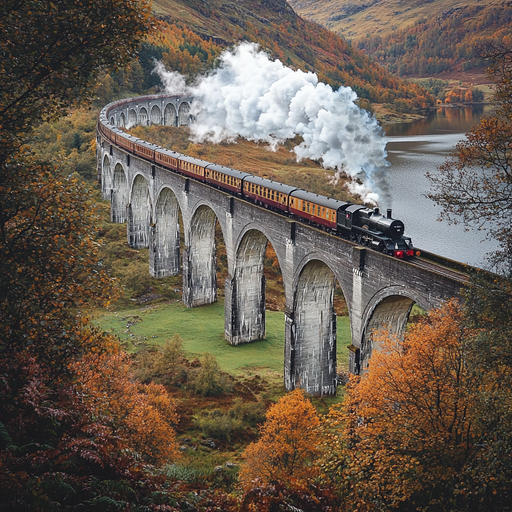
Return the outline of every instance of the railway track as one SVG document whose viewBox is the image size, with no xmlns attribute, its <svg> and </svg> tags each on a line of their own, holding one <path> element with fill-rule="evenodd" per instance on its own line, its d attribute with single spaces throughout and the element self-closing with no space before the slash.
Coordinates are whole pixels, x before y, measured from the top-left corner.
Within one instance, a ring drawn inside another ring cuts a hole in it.
<svg viewBox="0 0 512 512">
<path fill-rule="evenodd" d="M 435 272 L 439 274 L 450 278 L 458 281 L 462 284 L 467 284 L 469 281 L 469 276 L 463 272 L 457 271 L 433 262 L 427 260 L 420 257 L 415 257 L 408 261 L 412 264 L 420 268 Z"/>
</svg>

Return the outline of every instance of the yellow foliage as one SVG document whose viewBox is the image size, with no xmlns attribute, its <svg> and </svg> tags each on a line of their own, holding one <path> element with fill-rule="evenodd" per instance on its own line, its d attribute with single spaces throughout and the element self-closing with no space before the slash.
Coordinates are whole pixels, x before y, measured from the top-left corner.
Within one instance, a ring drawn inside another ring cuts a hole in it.
<svg viewBox="0 0 512 512">
<path fill-rule="evenodd" d="M 248 490 L 256 485 L 279 481 L 294 480 L 307 481 L 318 474 L 317 469 L 311 465 L 319 453 L 319 446 L 321 441 L 319 428 L 320 420 L 315 409 L 302 390 L 296 389 L 282 398 L 268 410 L 265 423 L 260 427 L 261 435 L 260 440 L 249 445 L 243 455 L 245 463 L 240 473 L 240 482 L 244 490 Z"/>
</svg>

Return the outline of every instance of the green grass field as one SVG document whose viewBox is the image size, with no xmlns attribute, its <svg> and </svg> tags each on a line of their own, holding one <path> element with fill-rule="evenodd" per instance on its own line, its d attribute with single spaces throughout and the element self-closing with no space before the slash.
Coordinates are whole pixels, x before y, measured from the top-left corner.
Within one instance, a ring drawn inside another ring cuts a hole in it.
<svg viewBox="0 0 512 512">
<path fill-rule="evenodd" d="M 169 303 L 142 308 L 120 309 L 114 312 L 100 313 L 95 318 L 96 323 L 104 330 L 117 334 L 121 340 L 126 343 L 127 350 L 134 351 L 139 347 L 148 344 L 160 345 L 177 333 L 182 337 L 184 349 L 188 358 L 201 357 L 206 351 L 215 356 L 223 370 L 235 376 L 242 376 L 254 373 L 261 373 L 276 377 L 282 378 L 284 357 L 284 313 L 266 311 L 266 340 L 235 346 L 228 345 L 224 338 L 224 302 L 220 301 L 212 305 L 189 309 L 179 302 Z M 347 347 L 350 343 L 350 326 L 348 317 L 338 317 L 338 366 L 348 366 L 348 352 Z M 136 322 L 128 329 L 127 322 Z"/>
</svg>

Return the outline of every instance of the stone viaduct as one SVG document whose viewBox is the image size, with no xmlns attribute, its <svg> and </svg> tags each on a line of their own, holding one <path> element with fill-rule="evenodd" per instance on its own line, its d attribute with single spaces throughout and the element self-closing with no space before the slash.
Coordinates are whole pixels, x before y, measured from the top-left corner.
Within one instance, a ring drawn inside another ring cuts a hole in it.
<svg viewBox="0 0 512 512">
<path fill-rule="evenodd" d="M 282 273 L 286 300 L 285 325 L 284 379 L 288 391 L 298 386 L 310 393 L 320 395 L 336 393 L 336 316 L 333 309 L 334 286 L 337 281 L 347 302 L 351 326 L 350 371 L 357 374 L 367 366 L 372 351 L 372 331 L 384 325 L 394 332 L 403 333 L 412 306 L 416 303 L 426 310 L 440 305 L 442 301 L 459 294 L 462 280 L 433 266 L 424 268 L 365 248 L 245 201 L 205 184 L 152 164 L 112 143 L 98 131 L 97 140 L 98 178 L 101 182 L 103 197 L 111 201 L 112 222 L 126 223 L 128 244 L 134 248 L 149 247 L 151 275 L 161 277 L 183 273 L 183 303 L 189 307 L 196 307 L 217 301 L 215 234 L 216 221 L 220 226 L 227 253 L 228 273 L 225 283 L 225 339 L 233 346 L 265 338 L 265 281 L 263 263 L 267 242 L 271 243 L 277 255 Z M 159 95 L 126 100 L 108 105 L 101 113 L 99 123 L 120 135 L 124 132 L 115 127 L 129 127 L 137 124 L 188 125 L 191 98 Z M 179 212 L 183 223 L 185 246 L 180 256 Z"/>
</svg>

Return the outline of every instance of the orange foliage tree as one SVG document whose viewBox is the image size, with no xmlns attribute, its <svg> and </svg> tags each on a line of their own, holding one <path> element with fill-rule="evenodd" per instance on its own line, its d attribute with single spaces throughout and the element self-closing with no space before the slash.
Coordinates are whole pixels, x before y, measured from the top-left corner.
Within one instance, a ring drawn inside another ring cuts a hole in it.
<svg viewBox="0 0 512 512">
<path fill-rule="evenodd" d="M 268 410 L 265 423 L 260 428 L 261 438 L 247 447 L 244 453 L 245 463 L 240 473 L 240 480 L 242 487 L 247 490 L 258 485 L 292 480 L 307 481 L 318 473 L 311 463 L 319 455 L 320 436 L 319 428 L 320 420 L 315 409 L 302 390 L 296 389 L 282 398 Z"/>
<path fill-rule="evenodd" d="M 355 510 L 458 510 L 464 495 L 457 493 L 458 475 L 478 449 L 479 431 L 472 406 L 479 383 L 467 367 L 468 341 L 473 333 L 464 326 L 461 307 L 454 300 L 429 315 L 409 331 L 402 342 L 382 331 L 378 336 L 383 351 L 372 355 L 369 371 L 359 379 L 351 382 L 347 398 L 342 406 L 333 408 L 327 421 L 327 427 L 335 430 L 331 433 L 326 468 L 339 479 L 347 503 L 352 503 Z"/>
<path fill-rule="evenodd" d="M 83 390 L 86 404 L 91 408 L 95 416 L 101 417 L 103 422 L 109 425 L 111 434 L 118 436 L 145 461 L 154 464 L 161 465 L 175 460 L 178 454 L 175 429 L 178 422 L 175 406 L 163 386 L 155 384 L 141 384 L 134 381 L 131 371 L 131 361 L 124 353 L 109 353 L 100 355 L 90 354 L 82 359 L 76 364 L 75 369 Z"/>
</svg>

